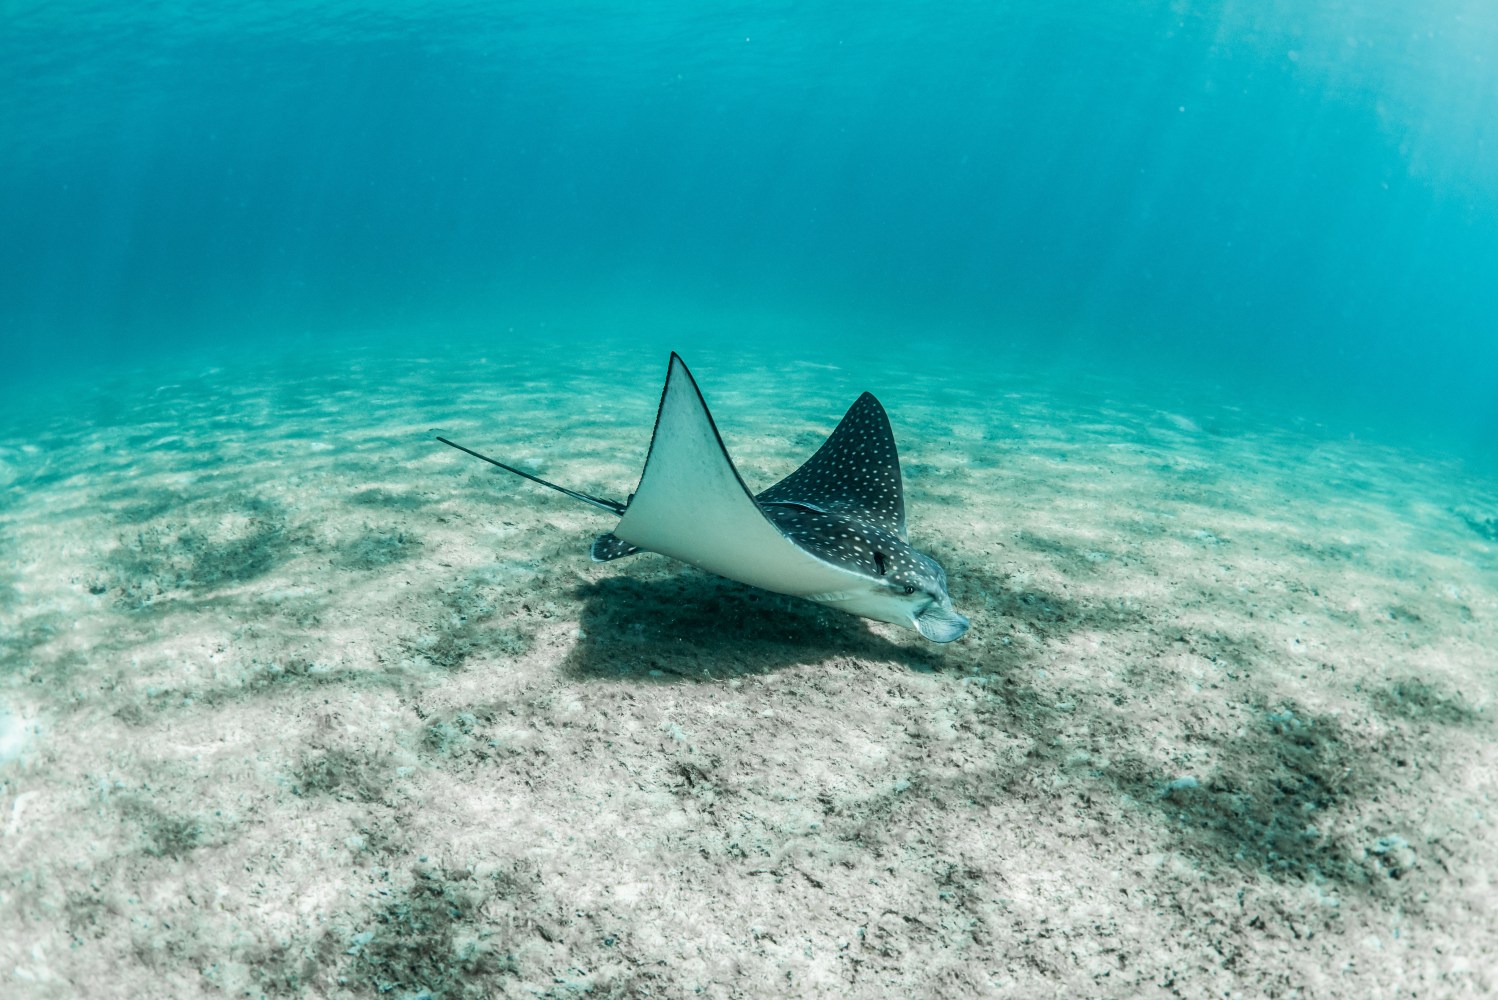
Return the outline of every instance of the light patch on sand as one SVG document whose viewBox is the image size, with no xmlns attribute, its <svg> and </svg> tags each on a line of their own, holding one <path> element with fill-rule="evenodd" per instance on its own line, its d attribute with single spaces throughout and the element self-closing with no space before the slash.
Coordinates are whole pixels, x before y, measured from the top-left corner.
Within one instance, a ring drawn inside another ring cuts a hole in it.
<svg viewBox="0 0 1498 1000">
<path fill-rule="evenodd" d="M 37 732 L 38 726 L 34 719 L 28 718 L 23 709 L 9 705 L 4 701 L 0 701 L 0 765 L 20 761 L 28 743 Z"/>
</svg>

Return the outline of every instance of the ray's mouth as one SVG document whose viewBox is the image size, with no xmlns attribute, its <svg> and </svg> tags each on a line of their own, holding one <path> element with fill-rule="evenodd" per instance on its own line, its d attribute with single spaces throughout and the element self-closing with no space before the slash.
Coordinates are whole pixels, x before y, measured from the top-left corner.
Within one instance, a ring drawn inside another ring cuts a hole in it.
<svg viewBox="0 0 1498 1000">
<path fill-rule="evenodd" d="M 970 624 L 969 619 L 952 609 L 933 604 L 916 616 L 913 623 L 915 628 L 922 636 L 931 641 L 941 643 L 951 642 L 961 637 L 968 629 Z"/>
</svg>

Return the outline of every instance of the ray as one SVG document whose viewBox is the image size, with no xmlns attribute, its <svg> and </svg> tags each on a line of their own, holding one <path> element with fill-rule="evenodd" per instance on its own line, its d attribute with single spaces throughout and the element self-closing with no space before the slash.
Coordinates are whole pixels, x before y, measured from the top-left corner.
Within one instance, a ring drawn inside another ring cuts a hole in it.
<svg viewBox="0 0 1498 1000">
<path fill-rule="evenodd" d="M 888 416 L 872 393 L 861 394 L 813 457 L 757 497 L 744 482 L 727 451 L 699 387 L 680 357 L 672 352 L 644 470 L 635 490 L 623 504 L 557 485 L 441 437 L 437 440 L 534 482 L 621 517 L 616 527 L 594 540 L 590 555 L 597 561 L 612 561 L 642 551 L 656 552 L 750 586 L 811 600 L 849 613 L 910 628 L 932 641 L 949 642 L 961 637 L 970 624 L 952 605 L 943 568 L 909 544 L 898 454 Z"/>
</svg>

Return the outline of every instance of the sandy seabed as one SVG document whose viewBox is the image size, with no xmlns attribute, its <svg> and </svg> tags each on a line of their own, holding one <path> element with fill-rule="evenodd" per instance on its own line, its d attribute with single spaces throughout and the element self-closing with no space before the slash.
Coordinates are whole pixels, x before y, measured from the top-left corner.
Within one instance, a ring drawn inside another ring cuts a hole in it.
<svg viewBox="0 0 1498 1000">
<path fill-rule="evenodd" d="M 913 541 L 944 564 L 972 632 L 951 646 L 711 577 L 652 554 L 597 566 L 585 550 L 611 519 L 433 443 L 437 432 L 586 491 L 622 498 L 638 478 L 666 358 L 555 349 L 467 359 L 323 359 L 173 374 L 138 372 L 8 409 L 0 439 L 0 993 L 6 996 L 613 997 L 933 996 L 1446 997 L 1498 992 L 1495 703 L 1498 669 L 1498 490 L 1456 466 L 1240 411 L 1210 400 L 1144 401 L 1126 385 L 954 366 L 932 375 L 843 363 L 768 366 L 704 352 L 691 362 L 747 482 L 766 486 L 809 455 L 862 388 L 882 397 L 902 448 Z"/>
</svg>

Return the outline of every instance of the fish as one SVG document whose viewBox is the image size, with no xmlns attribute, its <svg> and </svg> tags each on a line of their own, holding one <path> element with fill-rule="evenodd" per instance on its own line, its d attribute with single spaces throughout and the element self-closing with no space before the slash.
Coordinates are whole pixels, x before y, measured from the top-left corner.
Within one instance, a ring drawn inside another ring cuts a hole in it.
<svg viewBox="0 0 1498 1000">
<path fill-rule="evenodd" d="M 751 587 L 808 600 L 857 616 L 910 629 L 936 643 L 952 642 L 966 634 L 971 621 L 954 609 L 944 568 L 909 543 L 901 470 L 889 417 L 873 393 L 860 394 L 818 450 L 793 472 L 758 494 L 751 492 L 730 457 L 698 384 L 679 355 L 672 352 L 644 468 L 635 491 L 622 502 L 563 487 L 439 436 L 438 441 L 519 476 L 619 517 L 614 529 L 597 537 L 589 550 L 593 561 L 610 562 L 644 551 L 655 552 Z"/>
</svg>

